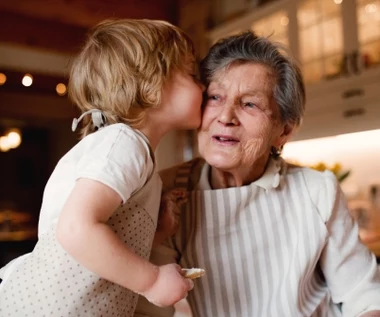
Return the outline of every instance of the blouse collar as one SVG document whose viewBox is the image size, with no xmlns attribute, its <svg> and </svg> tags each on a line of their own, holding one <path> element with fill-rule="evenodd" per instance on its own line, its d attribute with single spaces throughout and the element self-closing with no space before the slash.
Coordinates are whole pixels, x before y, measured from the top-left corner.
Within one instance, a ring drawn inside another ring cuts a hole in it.
<svg viewBox="0 0 380 317">
<path fill-rule="evenodd" d="M 250 184 L 251 185 L 255 185 L 264 189 L 269 190 L 273 188 L 277 188 L 281 182 L 281 175 L 283 175 L 286 166 L 285 161 L 280 157 L 276 158 L 270 157 L 268 164 L 264 173 L 260 178 Z M 201 172 L 200 179 L 198 184 L 197 189 L 206 190 L 210 190 L 212 189 L 209 181 L 209 177 L 210 165 L 206 163 L 203 168 Z"/>
</svg>

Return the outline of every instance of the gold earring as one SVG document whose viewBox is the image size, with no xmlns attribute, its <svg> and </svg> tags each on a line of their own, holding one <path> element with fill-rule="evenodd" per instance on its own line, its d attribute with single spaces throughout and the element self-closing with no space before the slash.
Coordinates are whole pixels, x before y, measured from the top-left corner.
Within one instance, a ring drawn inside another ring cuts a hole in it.
<svg viewBox="0 0 380 317">
<path fill-rule="evenodd" d="M 282 152 L 283 146 L 281 146 L 278 148 L 277 148 L 273 146 L 272 145 L 270 154 L 274 157 L 276 158 L 280 156 Z"/>
</svg>

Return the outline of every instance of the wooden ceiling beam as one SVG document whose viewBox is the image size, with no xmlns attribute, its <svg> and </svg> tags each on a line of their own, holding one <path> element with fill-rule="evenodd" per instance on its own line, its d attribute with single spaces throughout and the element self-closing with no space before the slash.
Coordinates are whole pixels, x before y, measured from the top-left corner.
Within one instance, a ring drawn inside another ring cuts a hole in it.
<svg viewBox="0 0 380 317">
<path fill-rule="evenodd" d="M 70 53 L 76 53 L 83 44 L 87 30 L 87 28 L 83 27 L 65 24 L 59 22 L 42 20 L 17 14 L 0 11 L 0 41 L 3 43 L 10 43 L 19 46 L 42 49 L 53 52 Z"/>
<path fill-rule="evenodd" d="M 86 28 L 95 25 L 100 21 L 107 18 L 136 18 L 161 19 L 176 23 L 178 0 L 143 0 L 89 0 L 85 1 L 63 0 L 57 0 L 53 1 L 49 0 L 12 0 L 10 1 L 0 1 L 0 10 L 11 13 L 29 16 L 39 19 L 51 21 L 56 21 L 67 24 L 80 26 Z"/>
</svg>

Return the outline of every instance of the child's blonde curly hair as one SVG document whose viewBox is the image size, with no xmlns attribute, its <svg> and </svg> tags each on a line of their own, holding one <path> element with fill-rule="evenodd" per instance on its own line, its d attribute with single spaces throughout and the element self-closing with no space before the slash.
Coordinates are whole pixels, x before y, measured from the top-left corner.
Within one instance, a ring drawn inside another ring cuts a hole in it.
<svg viewBox="0 0 380 317">
<path fill-rule="evenodd" d="M 195 60 L 193 44 L 189 37 L 180 29 L 165 21 L 151 20 L 117 19 L 103 21 L 92 29 L 83 48 L 74 61 L 71 69 L 68 92 L 71 100 L 83 112 L 93 109 L 98 109 L 102 111 L 108 124 L 123 122 L 136 128 L 143 122 L 146 109 L 160 105 L 163 86 L 174 70 L 187 71 L 188 61 Z M 81 134 L 84 136 L 96 130 L 89 117 L 85 117 Z"/>
</svg>

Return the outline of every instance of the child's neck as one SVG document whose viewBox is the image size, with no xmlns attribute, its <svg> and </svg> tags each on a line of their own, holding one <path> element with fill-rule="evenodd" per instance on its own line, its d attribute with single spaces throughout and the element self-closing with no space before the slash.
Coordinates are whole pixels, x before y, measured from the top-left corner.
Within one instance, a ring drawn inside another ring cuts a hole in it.
<svg viewBox="0 0 380 317">
<path fill-rule="evenodd" d="M 138 128 L 138 130 L 144 134 L 146 136 L 153 151 L 155 151 L 159 143 L 164 135 L 168 132 L 170 132 L 168 130 L 158 126 L 149 124 L 146 124 L 142 127 Z"/>
</svg>

